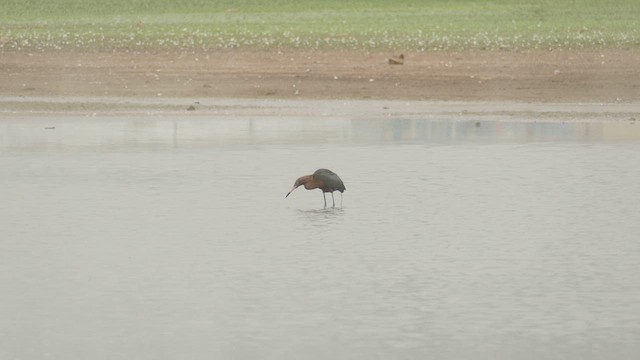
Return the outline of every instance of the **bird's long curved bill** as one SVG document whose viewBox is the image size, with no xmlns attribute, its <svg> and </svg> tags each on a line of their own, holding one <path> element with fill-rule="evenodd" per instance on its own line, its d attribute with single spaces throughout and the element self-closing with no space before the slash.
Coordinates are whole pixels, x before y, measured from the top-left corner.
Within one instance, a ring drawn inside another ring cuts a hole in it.
<svg viewBox="0 0 640 360">
<path fill-rule="evenodd" d="M 297 187 L 294 186 L 285 196 L 286 199 Z"/>
</svg>

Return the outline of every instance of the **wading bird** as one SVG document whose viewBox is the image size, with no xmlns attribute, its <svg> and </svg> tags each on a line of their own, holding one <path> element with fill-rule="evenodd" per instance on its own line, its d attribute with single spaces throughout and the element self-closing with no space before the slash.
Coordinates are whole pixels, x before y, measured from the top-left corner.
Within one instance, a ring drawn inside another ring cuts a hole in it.
<svg viewBox="0 0 640 360">
<path fill-rule="evenodd" d="M 325 193 L 329 192 L 332 195 L 333 207 L 335 207 L 335 201 L 333 195 L 333 191 L 340 191 L 341 196 L 345 189 L 346 189 L 342 181 L 338 175 L 327 169 L 318 169 L 311 175 L 302 176 L 296 180 L 291 190 L 286 194 L 285 198 L 299 186 L 304 185 L 305 189 L 310 190 L 318 188 L 322 190 L 324 202 L 324 206 L 326 209 L 326 198 Z"/>
</svg>

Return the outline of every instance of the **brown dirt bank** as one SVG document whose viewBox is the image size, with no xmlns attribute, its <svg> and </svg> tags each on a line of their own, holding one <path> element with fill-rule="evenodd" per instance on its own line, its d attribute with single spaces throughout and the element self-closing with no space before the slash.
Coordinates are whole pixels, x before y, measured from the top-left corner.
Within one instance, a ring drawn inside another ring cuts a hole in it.
<svg viewBox="0 0 640 360">
<path fill-rule="evenodd" d="M 637 102 L 640 98 L 640 49 L 619 49 L 596 51 L 478 51 L 407 53 L 404 65 L 389 65 L 386 59 L 393 54 L 380 52 L 335 51 L 322 52 L 300 50 L 284 51 L 261 51 L 237 49 L 218 52 L 197 53 L 175 52 L 151 53 L 56 51 L 37 53 L 0 51 L 0 96 L 115 96 L 120 97 L 241 98 L 379 99 L 486 101 L 561 102 Z"/>
</svg>

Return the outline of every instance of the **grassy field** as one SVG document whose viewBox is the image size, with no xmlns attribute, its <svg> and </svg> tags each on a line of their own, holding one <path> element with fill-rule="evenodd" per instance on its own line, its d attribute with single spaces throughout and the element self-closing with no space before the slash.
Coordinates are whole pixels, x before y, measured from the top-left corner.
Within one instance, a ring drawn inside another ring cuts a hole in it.
<svg viewBox="0 0 640 360">
<path fill-rule="evenodd" d="M 11 50 L 83 49 L 92 50 L 126 49 L 131 50 L 164 49 L 204 50 L 241 47 L 248 48 L 365 49 L 417 51 L 476 49 L 523 49 L 640 47 L 640 0 L 555 0 L 528 1 L 508 0 L 483 1 L 463 0 L 386 1 L 288 0 L 262 1 L 240 0 L 236 1 L 170 0 L 0 0 L 0 49 Z"/>
</svg>

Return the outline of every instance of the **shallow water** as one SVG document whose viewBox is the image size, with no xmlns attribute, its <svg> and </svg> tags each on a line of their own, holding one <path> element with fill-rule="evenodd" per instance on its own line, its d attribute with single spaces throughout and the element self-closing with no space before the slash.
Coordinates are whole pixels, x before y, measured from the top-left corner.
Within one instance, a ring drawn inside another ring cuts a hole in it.
<svg viewBox="0 0 640 360">
<path fill-rule="evenodd" d="M 466 359 L 629 359 L 640 355 L 640 166 L 640 125 L 632 123 L 459 121 L 455 119 L 367 119 L 295 117 L 140 117 L 97 118 L 38 117 L 3 119 L 0 123 L 0 286 L 0 358 L 39 359 L 209 359 L 213 358 L 262 359 L 379 359 L 399 358 Z M 296 178 L 323 166 L 336 171 L 347 184 L 341 207 L 322 209 L 322 193 L 300 189 L 284 198 Z"/>
</svg>

